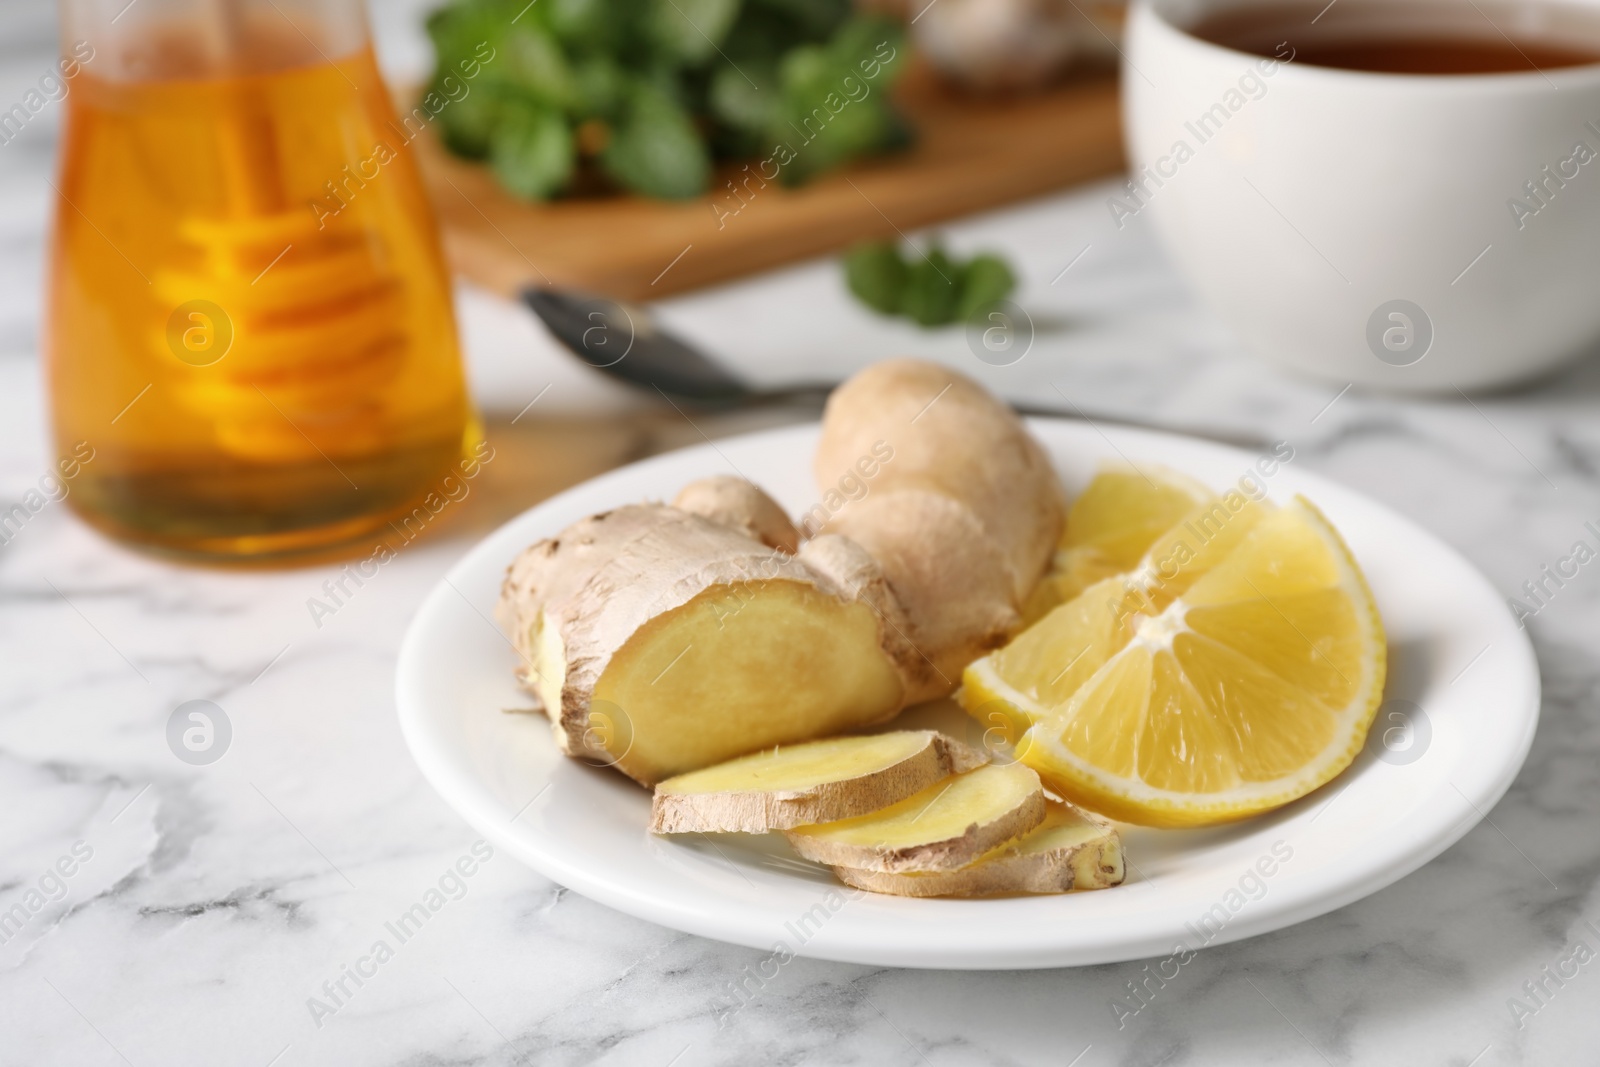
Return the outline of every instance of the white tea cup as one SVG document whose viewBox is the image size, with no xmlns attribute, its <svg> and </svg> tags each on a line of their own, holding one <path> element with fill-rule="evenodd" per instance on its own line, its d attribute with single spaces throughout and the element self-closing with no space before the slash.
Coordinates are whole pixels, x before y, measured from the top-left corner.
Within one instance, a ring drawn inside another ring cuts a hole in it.
<svg viewBox="0 0 1600 1067">
<path fill-rule="evenodd" d="M 1600 1 L 1509 6 L 1482 0 L 1336 0 L 1340 7 L 1289 0 L 1139 0 L 1130 12 L 1123 73 L 1124 117 L 1132 171 L 1129 187 L 1106 206 L 1119 228 L 1148 212 L 1176 264 L 1203 298 L 1256 355 L 1331 382 L 1410 392 L 1486 389 L 1534 377 L 1583 352 L 1600 339 L 1600 64 L 1486 74 L 1391 74 L 1298 62 L 1297 41 L 1317 32 L 1318 11 L 1372 35 L 1505 33 L 1494 40 L 1585 41 L 1600 57 Z M 1246 8 L 1270 13 L 1283 38 L 1269 57 L 1211 43 L 1189 32 L 1197 23 Z"/>
</svg>

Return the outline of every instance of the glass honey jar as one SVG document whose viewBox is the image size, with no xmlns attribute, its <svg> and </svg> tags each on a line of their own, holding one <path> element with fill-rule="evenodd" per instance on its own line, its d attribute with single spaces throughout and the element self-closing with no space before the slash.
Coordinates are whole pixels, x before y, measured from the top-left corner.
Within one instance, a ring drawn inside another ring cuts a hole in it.
<svg viewBox="0 0 1600 1067">
<path fill-rule="evenodd" d="M 358 0 L 62 0 L 63 55 L 74 59 L 60 159 L 46 326 L 54 437 L 63 456 L 86 441 L 95 458 L 83 465 L 69 499 L 86 520 L 112 536 L 161 553 L 217 561 L 250 561 L 320 552 L 360 538 L 410 510 L 452 472 L 478 434 L 463 380 L 448 280 L 429 203 L 410 149 L 414 123 L 398 119 L 376 65 Z"/>
</svg>

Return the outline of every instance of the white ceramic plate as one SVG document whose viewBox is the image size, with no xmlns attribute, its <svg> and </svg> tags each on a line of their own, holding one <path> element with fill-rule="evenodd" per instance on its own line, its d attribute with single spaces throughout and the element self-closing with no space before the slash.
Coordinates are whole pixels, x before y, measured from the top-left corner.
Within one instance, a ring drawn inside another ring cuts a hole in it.
<svg viewBox="0 0 1600 1067">
<path fill-rule="evenodd" d="M 1126 828 L 1127 884 L 1100 892 L 984 900 L 915 900 L 847 891 L 822 869 L 796 860 L 780 840 L 722 835 L 659 840 L 646 833 L 648 794 L 615 772 L 586 766 L 559 755 L 543 717 L 505 713 L 529 704 L 512 680 L 514 653 L 491 620 L 502 574 L 520 549 L 588 514 L 629 502 L 669 497 L 691 479 L 732 469 L 762 485 L 796 515 L 816 502 L 809 464 L 818 430 L 804 426 L 721 441 L 636 463 L 569 490 L 509 522 L 470 552 L 424 602 L 403 643 L 397 675 L 398 708 L 406 741 L 429 782 L 482 835 L 555 881 L 619 910 L 680 930 L 756 948 L 872 965 L 954 968 L 1036 968 L 1164 956 L 1270 931 L 1328 912 L 1377 891 L 1421 866 L 1462 836 L 1504 794 L 1529 749 L 1539 713 L 1539 679 L 1531 647 L 1494 588 L 1450 547 L 1384 507 L 1288 463 L 1266 480 L 1272 498 L 1307 494 L 1342 532 L 1371 582 L 1391 640 L 1387 700 L 1366 751 L 1339 779 L 1291 806 L 1241 824 L 1192 832 Z M 1259 457 L 1181 437 L 1036 419 L 1030 423 L 1072 491 L 1084 486 L 1102 460 L 1132 459 L 1182 470 L 1220 489 L 1238 481 Z M 915 713 L 920 721 L 966 718 L 938 707 Z"/>
</svg>

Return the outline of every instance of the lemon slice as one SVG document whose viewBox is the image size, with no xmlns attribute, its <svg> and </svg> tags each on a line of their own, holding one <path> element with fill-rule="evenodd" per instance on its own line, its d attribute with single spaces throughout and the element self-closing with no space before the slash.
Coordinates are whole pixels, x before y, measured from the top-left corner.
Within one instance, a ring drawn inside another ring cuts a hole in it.
<svg viewBox="0 0 1600 1067">
<path fill-rule="evenodd" d="M 968 668 L 963 705 L 1010 707 L 1016 724 L 1031 723 L 1018 754 L 1054 792 L 1112 817 L 1147 825 L 1190 826 L 1230 821 L 1282 805 L 1315 789 L 1348 766 L 1360 749 L 1382 694 L 1387 651 L 1382 624 L 1366 582 L 1336 531 L 1312 505 L 1300 498 L 1280 510 L 1240 509 L 1250 528 L 1220 558 L 1204 544 L 1187 571 L 1153 595 L 1137 581 L 1114 579 L 1096 585 L 1002 650 Z"/>
<path fill-rule="evenodd" d="M 1034 591 L 1024 609 L 1024 623 L 1029 625 L 1098 581 L 1134 568 L 1157 538 L 1212 496 L 1204 486 L 1183 474 L 1156 467 L 1135 468 L 1130 465 L 1103 468 L 1071 505 L 1062 538 L 1049 570 Z"/>
<path fill-rule="evenodd" d="M 1144 556 L 1131 571 L 1097 582 L 1029 627 L 1005 647 L 967 667 L 958 698 L 969 713 L 985 725 L 987 742 L 1018 743 L 1035 719 L 1066 700 L 1130 638 L 1129 623 L 1137 615 L 1157 615 L 1202 576 L 1230 555 L 1272 508 L 1271 504 L 1251 502 L 1237 493 L 1210 499 L 1190 509 L 1177 524 L 1153 539 Z"/>
</svg>

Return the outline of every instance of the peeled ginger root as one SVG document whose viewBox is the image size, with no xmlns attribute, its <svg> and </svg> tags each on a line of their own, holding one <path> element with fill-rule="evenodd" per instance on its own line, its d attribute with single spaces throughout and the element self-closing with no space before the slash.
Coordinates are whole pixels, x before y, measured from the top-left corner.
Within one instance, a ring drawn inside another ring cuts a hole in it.
<svg viewBox="0 0 1600 1067">
<path fill-rule="evenodd" d="M 1062 527 L 1062 492 L 1044 454 L 1010 410 L 969 379 L 935 364 L 898 359 L 867 369 L 836 389 L 826 409 L 814 470 L 825 489 L 864 464 L 873 472 L 854 500 L 824 491 L 821 520 L 808 512 L 806 541 L 776 501 L 742 478 L 716 477 L 685 487 L 673 505 L 632 505 L 591 517 L 523 551 L 510 568 L 496 613 L 521 658 L 518 675 L 552 721 L 556 742 L 568 755 L 610 765 L 645 785 L 760 750 L 851 732 L 884 721 L 909 704 L 949 694 L 969 661 L 1003 643 L 1020 626 L 1022 606 L 1049 559 Z"/>
<path fill-rule="evenodd" d="M 569 755 L 609 764 L 645 785 L 756 750 L 843 732 L 891 718 L 902 706 L 906 686 L 900 661 L 912 658 L 891 617 L 899 613 L 869 556 L 842 538 L 816 537 L 794 556 L 772 550 L 734 529 L 665 505 L 638 505 L 594 516 L 525 551 L 510 568 L 498 611 L 523 661 L 518 673 L 551 718 L 557 743 Z"/>
</svg>

